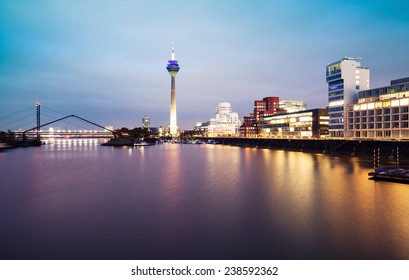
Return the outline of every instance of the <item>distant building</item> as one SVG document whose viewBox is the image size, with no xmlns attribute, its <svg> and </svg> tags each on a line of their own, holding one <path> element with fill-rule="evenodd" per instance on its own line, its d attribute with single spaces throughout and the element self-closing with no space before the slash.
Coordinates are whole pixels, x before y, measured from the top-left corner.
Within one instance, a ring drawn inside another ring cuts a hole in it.
<svg viewBox="0 0 409 280">
<path fill-rule="evenodd" d="M 216 109 L 216 114 L 215 118 L 210 118 L 208 126 L 208 136 L 233 136 L 237 135 L 241 123 L 237 112 L 232 112 L 231 104 L 228 102 L 221 102 Z"/>
<path fill-rule="evenodd" d="M 370 73 L 369 69 L 361 67 L 361 58 L 354 58 L 344 57 L 343 59 L 327 65 L 326 68 L 326 81 L 328 84 L 329 132 L 331 137 L 344 137 L 346 133 L 346 117 L 348 105 L 356 103 L 359 91 L 365 90 L 369 89 L 370 77 Z"/>
<path fill-rule="evenodd" d="M 150 129 L 150 118 L 146 116 L 145 115 L 142 119 L 142 128 L 145 128 Z"/>
<path fill-rule="evenodd" d="M 195 131 L 197 135 L 201 135 L 203 136 L 208 135 L 208 127 L 210 123 L 211 122 L 197 122 L 196 126 L 194 126 L 193 130 Z"/>
<path fill-rule="evenodd" d="M 306 110 L 307 108 L 305 107 L 307 107 L 306 103 L 304 101 L 290 100 L 280 100 L 279 103 L 279 108 L 287 113 L 291 113 Z"/>
<path fill-rule="evenodd" d="M 279 108 L 279 97 L 266 97 L 261 100 L 255 100 L 254 103 L 254 107 L 253 114 L 256 122 L 258 122 L 260 118 L 264 117 L 262 116 L 274 115 L 278 112 Z"/>
<path fill-rule="evenodd" d="M 243 119 L 242 125 L 240 126 L 239 133 L 241 137 L 257 137 L 259 133 L 259 124 L 255 122 L 254 116 L 251 112 L 250 116 L 244 116 Z"/>
<path fill-rule="evenodd" d="M 259 125 L 259 121 L 266 116 L 271 116 L 276 114 L 286 112 L 281 110 L 279 106 L 279 101 L 280 103 L 279 97 L 266 97 L 261 100 L 255 100 L 254 102 L 253 113 L 248 117 L 244 117 L 243 122 L 240 128 L 240 136 L 245 137 L 257 137 L 260 133 Z"/>
<path fill-rule="evenodd" d="M 291 138 L 320 138 L 328 135 L 328 109 L 313 109 L 311 110 L 307 110 L 291 113 L 281 114 L 264 117 L 260 122 L 260 137 L 266 137 Z"/>
<path fill-rule="evenodd" d="M 348 105 L 347 120 L 348 137 L 361 138 L 380 138 L 409 139 L 409 77 L 391 81 L 390 85 L 384 87 L 361 91 L 359 92 L 357 104 Z"/>
</svg>

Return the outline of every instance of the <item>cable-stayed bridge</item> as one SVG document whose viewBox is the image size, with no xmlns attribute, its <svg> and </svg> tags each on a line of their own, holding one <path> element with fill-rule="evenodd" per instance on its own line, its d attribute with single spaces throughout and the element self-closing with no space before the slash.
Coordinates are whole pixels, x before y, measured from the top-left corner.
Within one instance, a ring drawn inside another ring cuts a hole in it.
<svg viewBox="0 0 409 280">
<path fill-rule="evenodd" d="M 112 126 L 103 126 L 79 116 L 72 114 L 65 114 L 37 103 L 36 106 L 30 106 L 8 114 L 0 115 L 0 131 L 11 133 L 18 139 L 33 138 L 37 137 L 46 138 L 110 138 L 116 135 Z"/>
</svg>

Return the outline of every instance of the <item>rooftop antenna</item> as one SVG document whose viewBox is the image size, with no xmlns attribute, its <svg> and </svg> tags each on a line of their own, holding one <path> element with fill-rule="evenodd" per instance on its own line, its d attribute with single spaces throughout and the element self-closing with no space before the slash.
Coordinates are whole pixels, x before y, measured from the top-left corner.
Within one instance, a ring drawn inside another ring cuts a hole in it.
<svg viewBox="0 0 409 280">
<path fill-rule="evenodd" d="M 175 54 L 174 51 L 175 53 L 174 48 L 174 43 L 172 43 L 172 51 L 171 60 L 175 60 Z"/>
</svg>

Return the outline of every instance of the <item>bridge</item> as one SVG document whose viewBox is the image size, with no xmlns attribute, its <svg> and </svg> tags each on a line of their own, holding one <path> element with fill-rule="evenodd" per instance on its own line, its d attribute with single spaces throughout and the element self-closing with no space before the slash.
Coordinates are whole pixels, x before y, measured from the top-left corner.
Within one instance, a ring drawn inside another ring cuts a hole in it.
<svg viewBox="0 0 409 280">
<path fill-rule="evenodd" d="M 60 117 L 51 116 L 48 114 L 41 114 L 41 105 L 37 101 L 36 106 L 36 111 L 35 118 L 33 118 L 32 107 L 27 108 L 4 116 L 0 116 L 0 124 L 1 126 L 1 121 L 7 120 L 9 122 L 5 125 L 13 126 L 15 121 L 16 120 L 20 121 L 26 118 L 35 119 L 36 121 L 36 125 L 27 129 L 22 129 L 21 126 L 17 129 L 12 129 L 8 128 L 7 130 L 13 134 L 15 138 L 20 140 L 36 138 L 40 138 L 44 139 L 49 138 L 109 138 L 116 137 L 116 132 L 110 127 L 103 126 L 79 116 L 73 114 Z M 40 121 L 42 116 L 48 117 L 49 121 L 42 124 Z M 64 123 L 62 127 L 52 128 L 51 124 Z M 62 115 L 62 113 L 46 107 L 50 111 Z M 89 127 L 84 127 L 84 123 Z M 30 114 L 26 113 L 30 110 Z M 74 119 L 76 121 L 68 121 Z M 76 122 L 80 120 L 80 124 Z M 21 115 L 25 115 L 22 118 Z M 2 130 L 0 126 L 0 131 Z"/>
</svg>

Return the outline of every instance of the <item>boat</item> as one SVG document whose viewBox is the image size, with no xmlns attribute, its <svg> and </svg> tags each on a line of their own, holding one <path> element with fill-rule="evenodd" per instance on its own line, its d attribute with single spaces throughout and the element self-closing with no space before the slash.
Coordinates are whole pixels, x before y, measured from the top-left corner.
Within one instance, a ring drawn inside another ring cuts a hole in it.
<svg viewBox="0 0 409 280">
<path fill-rule="evenodd" d="M 152 145 L 144 141 L 138 141 L 140 142 L 136 142 L 135 141 L 134 146 L 148 146 Z"/>
</svg>

